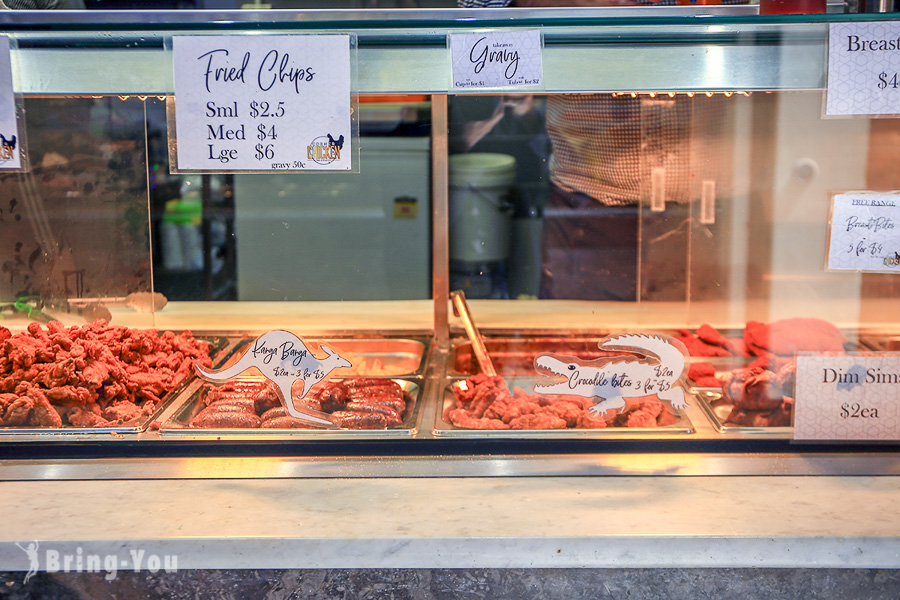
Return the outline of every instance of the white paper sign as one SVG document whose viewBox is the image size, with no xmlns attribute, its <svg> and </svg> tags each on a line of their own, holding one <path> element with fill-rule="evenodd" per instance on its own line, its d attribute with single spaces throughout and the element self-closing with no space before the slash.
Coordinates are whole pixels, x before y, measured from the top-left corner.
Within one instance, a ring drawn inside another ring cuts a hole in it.
<svg viewBox="0 0 900 600">
<path fill-rule="evenodd" d="M 21 163 L 20 142 L 17 136 L 17 130 L 16 103 L 13 89 L 10 56 L 10 45 L 8 36 L 0 36 L 0 169 L 18 169 L 22 167 Z"/>
<path fill-rule="evenodd" d="M 900 440 L 900 355 L 869 356 L 849 355 L 844 356 L 798 355 L 797 360 L 794 417 L 794 440 Z"/>
<path fill-rule="evenodd" d="M 499 88 L 542 85 L 541 36 L 539 30 L 519 30 L 515 31 L 451 34 L 450 40 L 452 63 L 452 87 L 458 89 Z"/>
<path fill-rule="evenodd" d="M 850 193 L 834 195 L 833 201 L 828 260 L 828 268 L 835 270 L 852 270 L 900 273 L 900 203 L 900 194 L 857 194 Z"/>
<path fill-rule="evenodd" d="M 661 401 L 668 401 L 674 409 L 682 409 L 688 406 L 683 390 L 678 383 L 683 373 L 687 355 L 687 351 L 681 342 L 659 335 L 627 334 L 609 338 L 598 345 L 601 350 L 635 353 L 654 358 L 653 360 L 622 356 L 614 356 L 591 360 L 583 360 L 573 357 L 550 354 L 542 354 L 535 357 L 534 365 L 537 372 L 551 379 L 533 385 L 533 393 L 541 395 L 574 395 L 595 400 L 589 411 L 596 416 L 604 415 L 608 410 L 618 411 L 626 406 L 628 400 L 654 395 Z"/>
<path fill-rule="evenodd" d="M 882 22 L 832 23 L 829 27 L 829 55 L 825 114 L 830 116 L 900 114 L 900 21 Z"/>
<path fill-rule="evenodd" d="M 178 170 L 222 171 L 351 170 L 350 38 L 346 35 L 248 36 L 177 36 L 173 37 L 177 162 Z"/>
</svg>

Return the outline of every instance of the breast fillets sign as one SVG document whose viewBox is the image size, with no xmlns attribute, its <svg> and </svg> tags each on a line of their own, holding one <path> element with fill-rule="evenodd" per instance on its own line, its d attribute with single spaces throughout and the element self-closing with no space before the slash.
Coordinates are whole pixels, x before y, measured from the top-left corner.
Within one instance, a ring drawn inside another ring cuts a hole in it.
<svg viewBox="0 0 900 600">
<path fill-rule="evenodd" d="M 350 35 L 274 35 L 270 36 L 174 36 L 173 41 L 177 166 L 179 170 L 218 171 L 300 171 L 313 170 L 344 171 L 351 170 Z"/>
</svg>

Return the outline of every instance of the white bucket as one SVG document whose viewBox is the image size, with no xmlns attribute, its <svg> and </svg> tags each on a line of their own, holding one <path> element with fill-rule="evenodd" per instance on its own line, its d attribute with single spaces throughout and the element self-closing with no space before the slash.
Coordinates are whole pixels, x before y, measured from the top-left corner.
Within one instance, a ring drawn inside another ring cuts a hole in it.
<svg viewBox="0 0 900 600">
<path fill-rule="evenodd" d="M 451 259 L 470 262 L 488 262 L 504 260 L 509 257 L 512 207 L 510 203 L 510 197 L 516 173 L 515 158 L 509 155 L 490 153 L 471 153 L 449 156 L 449 253 Z"/>
</svg>

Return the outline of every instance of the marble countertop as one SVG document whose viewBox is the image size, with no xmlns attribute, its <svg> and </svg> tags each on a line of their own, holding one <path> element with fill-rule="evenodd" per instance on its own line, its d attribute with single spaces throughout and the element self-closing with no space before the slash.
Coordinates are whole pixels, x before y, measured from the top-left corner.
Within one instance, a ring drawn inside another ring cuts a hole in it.
<svg viewBox="0 0 900 600">
<path fill-rule="evenodd" d="M 6 481 L 0 499 L 0 514 L 6 515 L 0 539 L 0 570 L 27 570 L 30 562 L 22 548 L 36 541 L 40 568 L 64 569 L 66 556 L 73 571 L 91 556 L 113 561 L 117 569 L 160 567 L 168 557 L 181 569 L 340 568 L 540 568 L 771 567 L 900 568 L 900 476 L 792 476 L 626 477 L 559 477 L 216 479 Z"/>
</svg>

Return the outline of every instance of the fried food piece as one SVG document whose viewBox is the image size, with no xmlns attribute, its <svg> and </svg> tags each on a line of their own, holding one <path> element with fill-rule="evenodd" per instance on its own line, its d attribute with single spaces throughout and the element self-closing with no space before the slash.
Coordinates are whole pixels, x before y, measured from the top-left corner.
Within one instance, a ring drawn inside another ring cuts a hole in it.
<svg viewBox="0 0 900 600">
<path fill-rule="evenodd" d="M 221 411 L 212 411 L 196 417 L 190 423 L 190 427 L 207 428 L 236 428 L 243 429 L 260 427 L 261 421 L 259 417 L 253 413 L 239 410 L 233 411 Z"/>
<path fill-rule="evenodd" d="M 509 426 L 510 429 L 535 429 L 539 430 L 548 429 L 567 429 L 567 423 L 565 419 L 550 413 L 536 413 L 518 417 L 510 421 Z"/>
<path fill-rule="evenodd" d="M 848 341 L 844 335 L 835 325 L 822 319 L 807 317 L 798 317 L 779 320 L 767 325 L 759 322 L 749 321 L 745 326 L 744 339 L 749 349 L 757 356 L 765 356 L 770 354 L 789 357 L 800 351 L 821 352 L 844 352 Z"/>
<path fill-rule="evenodd" d="M 472 416 L 468 411 L 462 408 L 457 408 L 450 411 L 447 415 L 447 420 L 456 427 L 467 429 L 491 430 L 508 429 L 509 425 L 498 419 L 480 418 Z"/>
<path fill-rule="evenodd" d="M 315 428 L 310 422 L 289 416 L 279 416 L 262 421 L 259 427 L 262 429 L 313 429 Z"/>
</svg>

